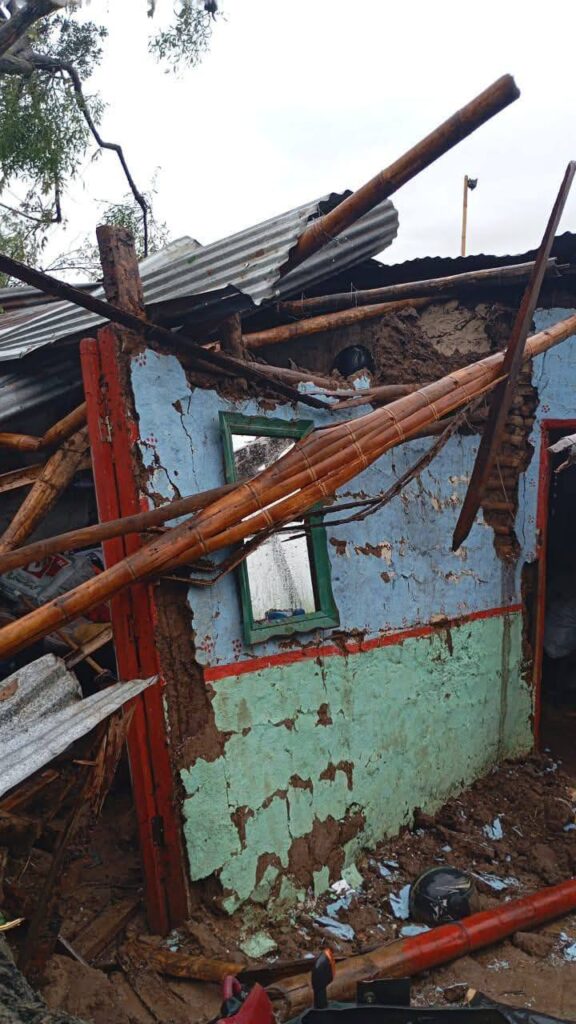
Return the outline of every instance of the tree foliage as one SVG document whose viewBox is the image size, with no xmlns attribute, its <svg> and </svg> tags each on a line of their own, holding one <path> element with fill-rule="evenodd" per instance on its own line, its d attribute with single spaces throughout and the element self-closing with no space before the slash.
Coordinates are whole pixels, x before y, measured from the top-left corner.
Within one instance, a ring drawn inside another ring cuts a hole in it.
<svg viewBox="0 0 576 1024">
<path fill-rule="evenodd" d="M 107 32 L 105 25 L 79 20 L 72 8 L 61 14 L 41 15 L 22 37 L 0 57 L 0 243 L 2 250 L 34 263 L 43 249 L 50 226 L 65 221 L 64 200 L 67 186 L 78 172 L 92 144 L 96 153 L 107 149 L 117 154 L 131 194 L 109 207 L 106 216 L 134 228 L 142 256 L 166 241 L 165 226 L 156 224 L 150 206 L 150 198 L 139 189 L 119 143 L 107 142 L 100 133 L 105 109 L 101 96 L 87 92 L 90 76 L 101 61 Z M 172 23 L 151 36 L 149 47 L 152 54 L 171 69 L 196 66 L 208 48 L 217 5 L 216 0 L 180 0 L 174 7 Z M 6 0 L 8 10 L 13 16 L 21 7 L 20 0 Z M 147 0 L 150 16 L 154 14 L 155 0 Z M 0 12 L 0 34 L 8 22 Z"/>
</svg>

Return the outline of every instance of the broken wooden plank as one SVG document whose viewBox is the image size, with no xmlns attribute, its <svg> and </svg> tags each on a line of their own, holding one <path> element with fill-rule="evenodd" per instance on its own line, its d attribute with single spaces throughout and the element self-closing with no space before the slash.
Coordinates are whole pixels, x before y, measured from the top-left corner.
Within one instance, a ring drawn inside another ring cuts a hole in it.
<svg viewBox="0 0 576 1024">
<path fill-rule="evenodd" d="M 0 474 L 0 494 L 32 485 L 36 481 L 43 471 L 45 463 L 35 463 L 32 465 L 14 470 L 6 473 Z M 78 472 L 91 468 L 91 460 L 88 455 L 78 466 Z"/>
<path fill-rule="evenodd" d="M 480 506 L 484 489 L 493 467 L 497 451 L 501 445 L 506 421 L 523 361 L 525 346 L 553 242 L 576 171 L 576 162 L 569 162 L 542 239 L 534 266 L 512 329 L 509 343 L 504 355 L 502 370 L 505 379 L 497 386 L 491 399 L 487 421 L 480 443 L 467 491 L 453 536 L 452 549 L 457 550 L 468 536 Z"/>
<path fill-rule="evenodd" d="M 176 994 L 163 979 L 160 974 L 140 965 L 132 960 L 127 951 L 122 950 L 120 954 L 120 960 L 127 982 L 155 1020 L 164 1024 L 168 1021 L 172 1024 L 190 1024 L 190 1008 L 187 1003 Z"/>
<path fill-rule="evenodd" d="M 126 898 L 107 907 L 78 933 L 73 936 L 72 943 L 75 952 L 84 960 L 88 962 L 94 962 L 123 931 L 128 923 L 133 919 L 142 903 L 140 896 Z"/>
</svg>

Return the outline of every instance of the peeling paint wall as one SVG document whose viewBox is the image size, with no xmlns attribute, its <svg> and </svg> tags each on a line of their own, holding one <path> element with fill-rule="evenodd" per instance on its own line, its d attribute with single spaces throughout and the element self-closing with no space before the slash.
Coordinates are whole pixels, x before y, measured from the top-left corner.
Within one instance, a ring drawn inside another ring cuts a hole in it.
<svg viewBox="0 0 576 1024">
<path fill-rule="evenodd" d="M 202 723 L 197 735 L 178 736 L 186 837 L 192 880 L 218 878 L 223 904 L 231 911 L 247 899 L 294 898 L 312 885 L 320 891 L 352 861 L 357 850 L 408 822 L 416 805 L 429 811 L 501 757 L 519 754 L 531 747 L 532 694 L 522 672 L 521 568 L 534 555 L 538 456 L 521 476 L 515 530 L 522 553 L 515 564 L 504 565 L 495 554 L 492 531 L 481 516 L 460 552 L 450 552 L 450 541 L 479 441 L 475 436 L 455 436 L 423 474 L 382 511 L 363 522 L 328 528 L 332 586 L 340 617 L 340 630 L 309 633 L 247 647 L 243 640 L 238 588 L 232 575 L 211 588 L 190 590 L 188 598 L 195 663 L 195 693 L 203 674 Z M 151 502 L 218 486 L 225 480 L 218 416 L 221 410 L 260 416 L 266 411 L 256 401 L 227 401 L 214 392 L 191 389 L 177 358 L 146 352 L 133 360 L 132 381 Z M 576 381 L 576 348 L 569 342 L 535 361 L 533 378 L 541 400 L 531 440 L 539 451 L 539 417 L 574 417 L 566 381 Z M 380 492 L 409 467 L 432 443 L 421 439 L 391 451 L 339 493 L 342 499 Z M 276 406 L 272 416 L 310 419 L 311 409 Z M 537 330 L 569 314 L 565 309 L 538 313 Z M 329 418 L 321 412 L 313 415 L 319 425 Z"/>
</svg>

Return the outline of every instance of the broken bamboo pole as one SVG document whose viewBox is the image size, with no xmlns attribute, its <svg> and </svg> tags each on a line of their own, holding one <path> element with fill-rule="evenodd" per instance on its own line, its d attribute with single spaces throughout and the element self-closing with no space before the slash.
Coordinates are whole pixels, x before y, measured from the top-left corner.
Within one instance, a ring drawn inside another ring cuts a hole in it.
<svg viewBox="0 0 576 1024">
<path fill-rule="evenodd" d="M 34 562 L 39 562 L 54 554 L 59 554 L 94 546 L 112 538 L 144 532 L 171 520 L 201 510 L 213 501 L 234 489 L 233 483 L 179 499 L 162 506 L 134 515 L 99 523 L 58 535 L 0 554 L 0 575 Z"/>
<path fill-rule="evenodd" d="M 237 484 L 231 491 L 209 505 L 198 515 L 144 546 L 91 579 L 0 630 L 0 659 L 8 657 L 139 581 L 152 577 L 185 556 L 190 563 L 210 554 L 300 517 L 413 433 L 435 422 L 493 387 L 501 378 L 504 354 L 496 353 L 478 362 L 462 368 L 415 393 L 361 417 L 315 431 L 300 440 L 287 454 L 251 479 Z M 525 358 L 529 359 L 546 351 L 576 333 L 575 314 L 532 337 L 526 347 Z"/>
<path fill-rule="evenodd" d="M 534 265 L 534 260 L 526 263 L 486 269 L 426 280 L 399 283 L 372 289 L 350 291 L 342 293 L 279 302 L 276 307 L 279 313 L 291 316 L 302 317 L 359 307 L 380 303 L 427 297 L 437 299 L 447 298 L 466 290 L 475 288 L 513 286 L 527 282 Z M 557 261 L 554 257 L 547 261 L 547 273 L 558 273 Z"/>
<path fill-rule="evenodd" d="M 84 426 L 80 431 L 65 441 L 59 449 L 48 459 L 34 484 L 10 523 L 0 538 L 0 555 L 19 546 L 31 535 L 66 488 L 76 473 L 80 465 L 84 460 L 89 449 L 88 428 Z"/>
<path fill-rule="evenodd" d="M 459 921 L 437 927 L 423 934 L 395 941 L 379 946 L 367 953 L 355 955 L 339 963 L 329 990 L 330 1000 L 347 1001 L 355 999 L 357 982 L 381 978 L 396 978 L 409 977 L 497 942 L 517 931 L 522 931 L 567 914 L 576 908 L 576 878 L 467 917 Z M 310 976 L 308 971 L 276 983 L 268 990 L 280 1019 L 285 1020 L 296 1017 L 314 1002 Z"/>
<path fill-rule="evenodd" d="M 298 340 L 319 333 L 352 325 L 408 309 L 420 308 L 428 304 L 430 300 L 426 298 L 415 298 L 366 306 L 318 316 L 258 332 L 249 333 L 243 336 L 244 344 L 249 351 L 272 345 Z"/>
<path fill-rule="evenodd" d="M 0 447 L 4 447 L 27 452 L 36 452 L 56 446 L 76 432 L 86 421 L 86 403 L 84 402 L 51 427 L 40 437 L 15 433 L 0 433 Z"/>
<path fill-rule="evenodd" d="M 511 75 L 504 75 L 449 118 L 401 157 L 342 202 L 336 208 L 311 223 L 307 228 L 292 251 L 286 266 L 286 272 L 303 262 L 380 203 L 386 199 L 419 173 L 519 97 L 520 93 Z"/>
</svg>

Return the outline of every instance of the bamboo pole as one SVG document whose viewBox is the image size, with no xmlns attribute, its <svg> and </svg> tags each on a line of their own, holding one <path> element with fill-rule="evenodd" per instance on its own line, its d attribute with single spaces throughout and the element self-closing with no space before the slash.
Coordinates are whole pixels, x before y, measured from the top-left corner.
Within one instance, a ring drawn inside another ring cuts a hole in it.
<svg viewBox="0 0 576 1024">
<path fill-rule="evenodd" d="M 11 551 L 0 553 L 0 574 L 6 573 L 22 566 L 41 561 L 54 554 L 59 554 L 94 546 L 112 538 L 135 533 L 141 533 L 179 517 L 199 510 L 235 488 L 233 483 L 170 502 L 163 506 L 130 516 L 99 523 L 45 539 Z"/>
<path fill-rule="evenodd" d="M 418 936 L 401 939 L 378 946 L 368 952 L 352 956 L 338 964 L 329 992 L 331 1000 L 344 1001 L 355 999 L 357 982 L 380 978 L 402 978 L 409 977 L 499 941 L 514 932 L 528 929 L 571 912 L 576 906 L 576 878 L 464 918 L 459 921 L 443 925 Z M 296 1017 L 313 1003 L 310 970 L 276 982 L 269 990 L 279 1019 L 283 1021 Z"/>
<path fill-rule="evenodd" d="M 519 97 L 520 93 L 511 75 L 504 75 L 447 120 L 401 157 L 337 206 L 334 210 L 312 222 L 300 238 L 289 259 L 286 270 L 300 264 L 367 213 L 461 141 Z"/>
<path fill-rule="evenodd" d="M 84 427 L 65 442 L 47 461 L 38 477 L 13 519 L 0 538 L 0 555 L 18 546 L 31 535 L 68 485 L 84 459 L 89 448 L 88 429 Z"/>
<path fill-rule="evenodd" d="M 428 298 L 415 298 L 377 304 L 318 316 L 286 325 L 244 335 L 244 343 L 249 351 L 263 347 L 300 339 L 314 334 L 349 326 L 409 308 L 420 308 L 430 303 Z"/>
<path fill-rule="evenodd" d="M 463 291 L 485 287 L 510 287 L 527 282 L 535 262 L 531 261 L 526 263 L 486 269 L 431 279 L 394 284 L 377 288 L 351 291 L 329 295 L 279 302 L 276 307 L 278 312 L 284 315 L 300 317 L 369 305 L 381 302 L 391 302 L 410 298 L 427 297 L 435 299 L 443 299 Z M 558 275 L 557 259 L 549 258 L 546 272 Z"/>
<path fill-rule="evenodd" d="M 311 509 L 317 502 L 334 494 L 336 490 L 412 433 L 438 420 L 494 386 L 501 378 L 504 354 L 497 353 L 469 366 L 462 368 L 417 392 L 357 419 L 316 431 L 304 438 L 285 456 L 253 478 L 238 484 L 228 493 L 205 508 L 199 515 L 149 543 L 102 573 L 0 630 L 0 658 L 8 657 L 140 580 L 159 574 L 177 559 L 185 556 L 191 563 L 264 530 L 292 521 Z M 531 337 L 525 351 L 525 359 L 533 358 L 576 333 L 576 314 Z"/>
<path fill-rule="evenodd" d="M 47 430 L 43 436 L 39 437 L 24 434 L 12 433 L 0 433 L 0 446 L 28 452 L 37 452 L 47 448 L 54 447 L 77 431 L 86 421 L 86 403 L 84 402 Z"/>
</svg>

